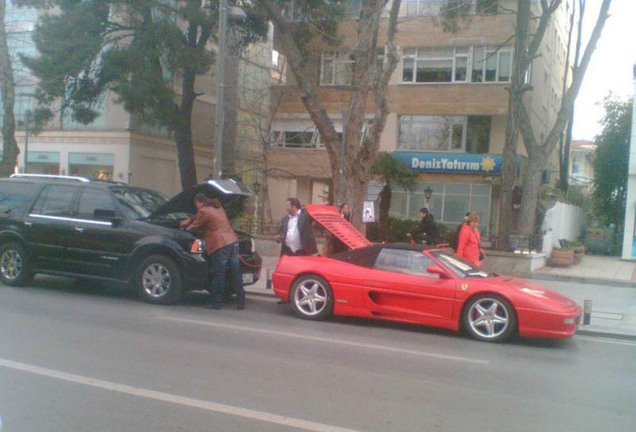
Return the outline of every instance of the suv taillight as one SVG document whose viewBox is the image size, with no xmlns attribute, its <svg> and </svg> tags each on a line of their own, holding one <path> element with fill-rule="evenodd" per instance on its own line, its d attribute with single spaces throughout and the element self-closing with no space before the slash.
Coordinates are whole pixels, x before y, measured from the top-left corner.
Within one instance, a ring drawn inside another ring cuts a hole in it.
<svg viewBox="0 0 636 432">
<path fill-rule="evenodd" d="M 192 245 L 190 251 L 192 253 L 203 253 L 205 249 L 205 244 L 203 240 L 197 239 L 192 243 Z"/>
</svg>

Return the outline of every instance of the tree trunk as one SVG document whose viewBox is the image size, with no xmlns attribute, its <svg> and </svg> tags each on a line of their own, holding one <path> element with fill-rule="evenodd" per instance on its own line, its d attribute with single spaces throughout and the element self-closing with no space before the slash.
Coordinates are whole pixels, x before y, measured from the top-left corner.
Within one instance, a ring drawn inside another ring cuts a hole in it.
<svg viewBox="0 0 636 432">
<path fill-rule="evenodd" d="M 193 107 L 195 98 L 194 87 L 196 75 L 194 69 L 188 68 L 183 71 L 182 92 L 180 107 L 174 107 L 178 112 L 179 121 L 175 132 L 175 136 L 182 189 L 184 190 L 196 185 L 198 181 L 197 177 L 192 138 L 192 127 L 191 123 Z"/>
<path fill-rule="evenodd" d="M 601 5 L 597 21 L 582 56 L 580 64 L 574 66 L 572 74 L 572 82 L 563 95 L 560 107 L 555 120 L 545 139 L 541 142 L 537 141 L 527 108 L 521 98 L 515 102 L 514 112 L 518 119 L 519 130 L 522 136 L 529 158 L 528 169 L 524 179 L 521 208 L 516 233 L 523 235 L 531 235 L 534 231 L 534 227 L 536 219 L 536 210 L 541 184 L 541 175 L 547 164 L 548 159 L 554 150 L 562 135 L 571 113 L 586 70 L 608 16 L 611 0 L 605 0 Z M 542 41 L 548 24 L 552 16 L 561 2 L 557 0 L 550 3 L 542 0 L 541 5 L 542 11 L 537 28 L 524 55 L 527 60 L 534 58 Z M 529 29 L 529 21 L 525 24 L 519 21 L 526 15 L 518 13 L 517 22 L 517 38 L 523 28 Z M 530 0 L 518 0 L 519 9 L 529 6 Z M 506 219 L 503 212 L 499 217 Z M 524 73 L 530 62 L 524 66 Z"/>
<path fill-rule="evenodd" d="M 19 151 L 15 137 L 15 117 L 14 113 L 15 95 L 15 87 L 11 56 L 8 45 L 5 23 L 6 5 L 6 1 L 0 1 L 0 65 L 0 90 L 3 103 L 2 107 L 4 114 L 2 129 L 2 139 L 3 143 L 2 152 L 2 160 L 0 164 L 0 177 L 5 177 L 13 173 L 15 168 Z"/>
<path fill-rule="evenodd" d="M 528 169 L 525 174 L 523 182 L 521 208 L 519 209 L 517 233 L 524 236 L 528 236 L 533 235 L 536 216 L 536 212 L 541 185 L 542 173 L 547 165 L 547 157 L 541 154 L 541 149 L 537 149 L 535 154 L 529 155 Z"/>
<path fill-rule="evenodd" d="M 524 83 L 524 78 L 527 68 L 528 60 L 526 56 L 527 51 L 528 31 L 530 16 L 530 3 L 526 0 L 519 0 L 516 21 L 517 28 L 515 41 L 514 64 L 510 87 L 509 86 L 508 118 L 506 129 L 505 141 L 502 158 L 501 192 L 500 199 L 498 233 L 499 240 L 496 244 L 497 249 L 506 249 L 509 235 L 515 231 L 516 214 L 513 210 L 513 193 L 517 178 L 517 163 L 519 128 L 519 120 L 518 107 L 523 103 Z"/>
<path fill-rule="evenodd" d="M 388 232 L 388 222 L 390 206 L 392 195 L 392 191 L 391 186 L 387 183 L 381 191 L 379 196 L 380 200 L 379 205 L 379 210 L 378 237 L 380 241 L 386 241 Z"/>
</svg>

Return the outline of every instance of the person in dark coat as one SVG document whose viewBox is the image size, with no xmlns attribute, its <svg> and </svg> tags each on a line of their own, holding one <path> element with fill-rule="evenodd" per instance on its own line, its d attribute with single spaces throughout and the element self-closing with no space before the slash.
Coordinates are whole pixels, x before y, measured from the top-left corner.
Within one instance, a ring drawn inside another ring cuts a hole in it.
<svg viewBox="0 0 636 432">
<path fill-rule="evenodd" d="M 437 244 L 438 242 L 438 228 L 436 223 L 432 214 L 429 213 L 427 207 L 420 208 L 421 221 L 419 229 L 413 233 L 408 233 L 407 236 L 412 238 L 419 242 L 425 242 L 430 245 Z"/>
<path fill-rule="evenodd" d="M 197 193 L 194 198 L 194 203 L 198 211 L 190 218 L 185 220 L 180 223 L 181 228 L 191 232 L 199 232 L 205 242 L 205 248 L 208 260 L 213 270 L 212 286 L 208 289 L 212 297 L 209 309 L 221 309 L 224 295 L 226 291 L 226 274 L 230 274 L 230 285 L 228 292 L 236 292 L 236 309 L 245 309 L 245 292 L 243 287 L 238 250 L 239 240 L 231 225 L 221 204 L 218 199 L 210 199 L 202 193 Z"/>
<path fill-rule="evenodd" d="M 347 203 L 341 203 L 339 207 L 339 213 L 341 216 L 342 217 L 349 222 L 351 222 L 351 217 L 348 205 Z"/>
<path fill-rule="evenodd" d="M 317 245 L 314 237 L 312 225 L 312 220 L 306 210 L 301 207 L 300 201 L 296 198 L 288 198 L 286 202 L 286 210 L 288 214 L 282 218 L 279 233 L 276 237 L 277 242 L 282 243 L 281 250 L 281 255 L 302 256 L 317 254 L 318 250 Z"/>
</svg>

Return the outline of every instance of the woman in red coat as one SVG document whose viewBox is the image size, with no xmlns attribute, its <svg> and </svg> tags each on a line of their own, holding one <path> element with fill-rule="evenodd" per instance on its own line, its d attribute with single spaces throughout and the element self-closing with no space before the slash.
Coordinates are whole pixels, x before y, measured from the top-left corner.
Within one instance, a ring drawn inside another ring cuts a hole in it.
<svg viewBox="0 0 636 432">
<path fill-rule="evenodd" d="M 461 229 L 459 235 L 457 251 L 457 255 L 473 263 L 479 267 L 483 266 L 480 260 L 480 246 L 481 236 L 478 229 L 479 221 L 479 216 L 475 213 L 471 213 L 467 216 L 466 220 Z"/>
</svg>

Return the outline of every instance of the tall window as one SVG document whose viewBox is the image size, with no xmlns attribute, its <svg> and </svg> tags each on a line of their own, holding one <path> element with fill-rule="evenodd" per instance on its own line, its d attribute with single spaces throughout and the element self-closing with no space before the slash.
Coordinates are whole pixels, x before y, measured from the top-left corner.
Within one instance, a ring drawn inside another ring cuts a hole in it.
<svg viewBox="0 0 636 432">
<path fill-rule="evenodd" d="M 480 154 L 488 152 L 488 146 L 490 138 L 490 116 L 433 116 L 407 115 L 400 117 L 398 150 L 442 152 L 463 152 Z"/>
<path fill-rule="evenodd" d="M 320 85 L 351 85 L 352 83 L 353 60 L 347 53 L 335 51 L 323 51 L 321 59 L 321 68 Z"/>
<path fill-rule="evenodd" d="M 424 83 L 469 82 L 477 83 L 488 82 L 509 82 L 511 78 L 512 64 L 512 47 L 495 48 L 482 46 L 480 47 L 442 47 L 408 48 L 403 49 L 402 66 L 402 83 Z"/>
<path fill-rule="evenodd" d="M 495 0 L 406 0 L 402 0 L 400 11 L 400 16 L 436 16 L 440 14 L 442 10 L 450 10 L 455 12 L 455 9 L 459 9 L 460 13 L 464 15 L 485 14 L 492 14 L 497 12 L 499 0 Z"/>
<path fill-rule="evenodd" d="M 472 75 L 471 82 L 510 82 L 512 70 L 512 47 L 497 48 L 487 47 L 473 47 Z"/>
<path fill-rule="evenodd" d="M 402 16 L 435 16 L 439 14 L 447 0 L 402 0 L 399 15 Z"/>
</svg>

